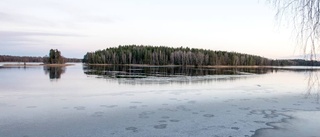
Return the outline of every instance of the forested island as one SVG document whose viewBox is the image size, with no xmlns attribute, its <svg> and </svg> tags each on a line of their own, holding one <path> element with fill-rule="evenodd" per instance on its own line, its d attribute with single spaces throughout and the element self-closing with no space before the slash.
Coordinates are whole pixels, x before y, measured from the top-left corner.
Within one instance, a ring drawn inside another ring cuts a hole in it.
<svg viewBox="0 0 320 137">
<path fill-rule="evenodd" d="M 240 53 L 235 52 L 217 51 L 184 47 L 175 48 L 171 47 L 159 46 L 129 45 L 120 46 L 116 47 L 107 48 L 103 50 L 98 50 L 94 52 L 88 52 L 85 56 L 84 54 L 83 62 L 89 64 L 135 64 L 158 65 L 177 65 L 210 66 L 215 66 L 219 65 L 226 66 L 320 66 L 320 62 L 316 61 L 311 61 L 298 59 L 292 60 L 274 60 L 259 56 Z"/>
<path fill-rule="evenodd" d="M 65 64 L 67 60 L 62 56 L 60 51 L 57 49 L 50 49 L 49 54 L 49 56 L 45 56 L 43 60 L 43 63 L 48 64 Z"/>
</svg>

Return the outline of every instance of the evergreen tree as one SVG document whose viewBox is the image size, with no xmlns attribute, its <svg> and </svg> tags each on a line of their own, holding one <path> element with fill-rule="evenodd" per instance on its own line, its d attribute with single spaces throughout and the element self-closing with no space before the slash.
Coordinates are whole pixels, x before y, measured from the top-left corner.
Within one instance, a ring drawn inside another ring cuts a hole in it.
<svg viewBox="0 0 320 137">
<path fill-rule="evenodd" d="M 65 58 L 62 56 L 60 51 L 56 49 L 50 49 L 49 53 L 49 57 L 44 57 L 44 60 L 43 60 L 45 64 L 64 64 L 65 62 Z"/>
<path fill-rule="evenodd" d="M 210 66 L 217 65 L 244 66 L 253 66 L 257 65 L 262 66 L 271 65 L 269 66 L 286 65 L 297 65 L 306 64 L 310 65 L 314 64 L 307 61 L 295 60 L 278 60 L 274 61 L 263 57 L 252 55 L 238 53 L 234 52 L 218 51 L 190 48 L 184 48 L 182 47 L 176 48 L 160 46 L 161 47 L 156 46 L 130 45 L 125 45 L 117 47 L 113 47 L 93 52 L 88 52 L 84 57 L 83 62 L 91 64 L 137 64 L 160 65 L 190 65 L 199 66 L 212 65 Z M 55 50 L 50 50 L 50 58 L 56 59 L 56 56 L 61 56 L 59 51 Z"/>
</svg>

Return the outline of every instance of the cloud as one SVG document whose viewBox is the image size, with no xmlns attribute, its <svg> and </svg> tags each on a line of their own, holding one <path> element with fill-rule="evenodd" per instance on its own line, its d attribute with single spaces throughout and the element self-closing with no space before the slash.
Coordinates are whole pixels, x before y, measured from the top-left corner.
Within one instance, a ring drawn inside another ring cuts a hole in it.
<svg viewBox="0 0 320 137">
<path fill-rule="evenodd" d="M 77 28 L 77 29 L 82 27 L 83 23 L 95 24 L 99 24 L 112 23 L 116 21 L 101 12 L 93 12 L 96 10 L 90 10 L 83 8 L 72 6 L 67 4 L 67 5 L 60 3 L 56 3 L 48 5 L 48 3 L 41 5 L 46 8 L 40 7 L 35 7 L 27 5 L 21 9 L 14 10 L 13 12 L 0 10 L 0 23 L 3 26 L 13 26 L 26 27 L 30 26 L 35 27 L 39 27 L 62 28 L 66 28 L 68 29 L 73 28 Z M 27 12 L 25 12 L 28 8 L 32 9 Z"/>
<path fill-rule="evenodd" d="M 56 26 L 58 25 L 54 23 L 44 19 L 35 17 L 33 16 L 26 15 L 13 13 L 0 12 L 0 22 L 1 24 L 6 23 L 10 23 L 12 26 L 12 24 L 21 25 L 36 26 L 40 26 L 51 27 Z"/>
<path fill-rule="evenodd" d="M 28 47 L 38 48 L 46 46 L 53 46 L 51 45 L 55 43 L 50 40 L 54 37 L 64 38 L 67 37 L 85 37 L 85 35 L 72 34 L 68 33 L 60 33 L 40 32 L 36 32 L 18 31 L 0 31 L 0 45 L 1 49 L 6 49 L 9 51 L 10 49 L 14 50 L 19 47 L 23 49 L 23 48 Z M 49 39 L 47 38 L 42 38 L 45 37 L 49 37 Z"/>
<path fill-rule="evenodd" d="M 0 31 L 0 41 L 1 39 L 1 38 L 16 37 L 21 37 L 38 36 L 60 36 L 77 37 L 84 37 L 85 35 L 74 34 L 68 33 L 58 33 L 42 32 L 36 32 L 20 31 Z"/>
</svg>

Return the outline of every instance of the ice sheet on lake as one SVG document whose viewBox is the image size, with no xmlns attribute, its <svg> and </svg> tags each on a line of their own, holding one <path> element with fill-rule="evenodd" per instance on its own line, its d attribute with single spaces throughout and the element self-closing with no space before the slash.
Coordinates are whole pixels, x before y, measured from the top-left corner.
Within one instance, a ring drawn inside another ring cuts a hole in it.
<svg viewBox="0 0 320 137">
<path fill-rule="evenodd" d="M 216 137 L 275 136 L 318 136 L 320 119 L 318 118 L 320 107 L 316 99 L 312 97 L 306 98 L 306 79 L 304 73 L 288 72 L 269 73 L 265 75 L 199 76 L 192 77 L 188 76 L 167 78 L 125 79 L 95 78 L 98 76 L 88 76 L 84 74 L 81 66 L 74 66 L 67 71 L 59 81 L 52 81 L 44 74 L 42 69 L 10 69 L 0 70 L 0 136 L 9 137 L 44 137 L 68 136 L 73 137 L 130 136 L 134 137 L 165 136 L 176 136 L 180 137 L 191 136 L 205 137 L 210 136 Z M 143 84 L 148 82 L 157 84 Z M 131 84 L 133 83 L 144 83 L 142 84 Z"/>
</svg>

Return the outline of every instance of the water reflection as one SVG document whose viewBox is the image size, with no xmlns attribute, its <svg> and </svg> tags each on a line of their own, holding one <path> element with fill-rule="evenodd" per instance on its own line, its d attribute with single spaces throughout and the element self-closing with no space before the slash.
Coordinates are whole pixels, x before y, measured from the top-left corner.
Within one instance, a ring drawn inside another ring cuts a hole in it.
<svg viewBox="0 0 320 137">
<path fill-rule="evenodd" d="M 244 76 L 239 76 L 227 75 L 223 76 L 221 75 L 219 76 L 186 76 L 170 77 L 164 78 L 166 77 L 152 77 L 141 79 L 133 79 L 135 78 L 127 79 L 117 79 L 118 84 L 141 85 L 158 84 L 158 85 L 167 84 L 203 84 L 215 82 L 231 82 L 242 79 L 246 79 L 248 77 Z M 112 78 L 104 78 L 108 81 L 114 81 L 114 79 Z"/>
<path fill-rule="evenodd" d="M 194 67 L 155 67 L 133 66 L 123 66 L 119 65 L 99 66 L 85 65 L 83 69 L 84 69 L 84 73 L 90 75 L 104 75 L 112 77 L 116 77 L 120 78 L 125 75 L 128 77 L 131 76 L 145 76 L 145 77 L 149 76 L 162 77 L 185 76 L 196 76 L 217 75 L 233 75 L 254 74 L 264 74 L 269 72 L 273 72 L 274 71 L 267 68 L 207 68 L 203 67 L 198 68 Z"/>
<path fill-rule="evenodd" d="M 266 68 L 217 68 L 195 67 L 185 67 L 177 66 L 173 67 L 151 66 L 136 66 L 114 65 L 102 66 L 84 65 L 83 68 L 85 74 L 90 75 L 95 75 L 99 78 L 103 78 L 109 81 L 116 81 L 120 84 L 137 84 L 141 85 L 146 84 L 163 84 L 176 83 L 180 84 L 197 83 L 208 83 L 214 81 L 234 81 L 239 79 L 248 78 L 245 76 L 256 74 L 263 74 L 276 72 L 277 70 L 270 69 Z"/>
<path fill-rule="evenodd" d="M 310 71 L 309 73 L 308 71 L 308 84 L 307 91 L 305 95 L 306 99 L 307 98 L 311 97 L 316 99 L 317 103 L 319 103 L 320 93 L 320 84 L 319 77 L 319 73 L 314 72 Z"/>
<path fill-rule="evenodd" d="M 83 68 L 85 74 L 90 75 L 95 75 L 99 78 L 103 78 L 109 81 L 113 81 L 117 80 L 121 84 L 155 84 L 180 83 L 203 83 L 215 81 L 232 81 L 245 78 L 249 75 L 256 75 L 272 73 L 276 73 L 280 71 L 291 71 L 299 73 L 309 73 L 313 72 L 320 71 L 320 68 L 314 67 L 269 67 L 247 68 L 220 68 L 198 67 L 189 67 L 173 66 L 169 67 L 165 66 L 139 66 L 117 65 L 84 65 Z M 310 80 L 315 78 L 310 76 Z M 313 82 L 312 87 L 315 86 Z"/>
<path fill-rule="evenodd" d="M 44 66 L 43 68 L 46 75 L 50 74 L 49 75 L 49 78 L 52 79 L 60 79 L 62 74 L 64 74 L 66 70 L 66 67 L 52 67 Z"/>
</svg>

